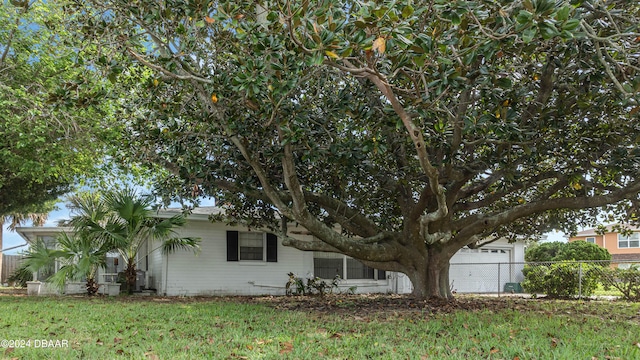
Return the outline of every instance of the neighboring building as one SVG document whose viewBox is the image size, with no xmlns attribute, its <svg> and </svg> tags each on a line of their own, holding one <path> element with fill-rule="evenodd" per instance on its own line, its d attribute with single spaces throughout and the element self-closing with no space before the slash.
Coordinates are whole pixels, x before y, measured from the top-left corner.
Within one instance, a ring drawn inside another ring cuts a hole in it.
<svg viewBox="0 0 640 360">
<path fill-rule="evenodd" d="M 612 228 L 612 225 L 607 225 L 604 234 L 598 234 L 595 229 L 590 229 L 579 232 L 574 236 L 569 238 L 569 242 L 576 241 L 585 241 L 596 244 L 601 247 L 607 249 L 612 256 L 612 261 L 619 261 L 640 260 L 640 228 L 630 226 L 626 226 L 634 232 L 629 236 L 623 235 Z"/>
<path fill-rule="evenodd" d="M 241 226 L 230 226 L 209 221 L 209 215 L 220 209 L 210 207 L 196 208 L 189 217 L 185 226 L 177 229 L 179 236 L 198 237 L 202 239 L 199 252 L 181 251 L 166 255 L 161 252 L 159 243 L 148 243 L 139 253 L 137 268 L 143 271 L 140 281 L 142 287 L 153 289 L 160 295 L 177 296 L 216 295 L 284 295 L 289 271 L 303 278 L 318 277 L 330 280 L 336 275 L 341 275 L 340 290 L 354 289 L 356 293 L 408 293 L 412 290 L 410 280 L 403 274 L 372 269 L 352 258 L 340 254 L 316 252 L 303 252 L 291 247 L 283 246 L 281 240 L 274 235 L 257 231 L 253 231 Z M 499 241 L 478 249 L 463 249 L 451 259 L 451 276 L 452 288 L 458 292 L 499 292 L 508 283 L 521 281 L 521 273 L 508 264 L 501 266 L 489 266 L 487 271 L 470 270 L 479 263 L 524 262 L 524 245 L 520 243 L 510 244 L 505 241 Z M 34 242 L 37 238 L 50 239 L 64 228 L 19 228 L 17 232 L 29 242 Z M 107 269 L 99 274 L 99 283 L 110 282 L 125 265 L 121 258 L 117 260 L 119 267 L 114 266 L 115 260 L 109 259 Z M 314 237 L 301 227 L 290 227 L 289 236 L 311 241 Z M 160 213 L 160 218 L 174 215 L 179 211 L 171 209 Z"/>
</svg>

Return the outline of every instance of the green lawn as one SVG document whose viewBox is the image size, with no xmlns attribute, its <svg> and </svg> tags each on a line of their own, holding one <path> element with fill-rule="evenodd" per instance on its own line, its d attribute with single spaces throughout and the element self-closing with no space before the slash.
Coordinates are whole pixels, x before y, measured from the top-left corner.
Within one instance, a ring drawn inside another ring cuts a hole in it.
<svg viewBox="0 0 640 360">
<path fill-rule="evenodd" d="M 368 297 L 348 296 L 306 300 L 298 298 L 230 298 L 218 299 L 102 297 L 91 299 L 83 297 L 33 297 L 5 295 L 0 297 L 0 339 L 24 341 L 23 347 L 0 349 L 2 358 L 32 359 L 197 359 L 273 359 L 278 358 L 301 359 L 478 359 L 635 359 L 640 358 L 640 305 L 621 302 L 528 300 L 508 298 L 495 299 L 459 297 L 458 305 L 441 308 L 399 297 Z M 48 345 L 63 345 L 59 348 L 42 347 L 44 339 Z"/>
</svg>

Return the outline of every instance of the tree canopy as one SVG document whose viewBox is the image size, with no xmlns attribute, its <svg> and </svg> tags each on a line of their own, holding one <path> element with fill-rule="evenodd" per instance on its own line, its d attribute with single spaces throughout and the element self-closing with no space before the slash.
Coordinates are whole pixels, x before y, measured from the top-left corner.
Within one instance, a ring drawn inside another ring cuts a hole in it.
<svg viewBox="0 0 640 360">
<path fill-rule="evenodd" d="M 119 115 L 131 135 L 122 152 L 131 160 L 162 166 L 169 174 L 158 191 L 168 196 L 213 195 L 227 210 L 227 218 L 280 232 L 285 244 L 303 250 L 342 252 L 376 268 L 406 273 L 413 283 L 415 296 L 451 297 L 448 276 L 449 258 L 463 246 L 477 247 L 504 236 L 539 233 L 553 227 L 571 229 L 598 209 L 612 204 L 631 215 L 636 212 L 640 185 L 639 113 L 640 67 L 639 3 L 626 1 L 366 1 L 162 1 L 86 1 L 79 2 L 85 41 L 102 45 L 106 58 L 103 69 L 116 82 L 131 85 Z M 314 235 L 316 242 L 304 242 L 286 237 L 287 220 L 302 225 Z M 124 53 L 129 59 L 121 64 L 109 59 Z"/>
<path fill-rule="evenodd" d="M 4 1 L 0 9 L 0 215 L 24 212 L 69 191 L 79 176 L 85 175 L 102 161 L 100 139 L 106 139 L 111 127 L 107 125 L 109 104 L 104 97 L 108 93 L 105 82 L 98 74 L 83 63 L 83 57 L 97 55 L 96 46 L 83 45 L 72 15 L 64 11 L 63 2 L 17 1 Z"/>
</svg>

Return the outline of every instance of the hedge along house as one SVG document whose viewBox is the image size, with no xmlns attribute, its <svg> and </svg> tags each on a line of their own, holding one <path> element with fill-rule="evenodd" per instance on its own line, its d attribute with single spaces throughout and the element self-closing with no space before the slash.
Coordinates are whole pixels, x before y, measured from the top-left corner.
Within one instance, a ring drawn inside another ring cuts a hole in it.
<svg viewBox="0 0 640 360">
<path fill-rule="evenodd" d="M 403 274 L 378 270 L 368 267 L 356 260 L 340 254 L 316 252 L 305 252 L 282 245 L 282 240 L 273 234 L 252 230 L 242 226 L 229 226 L 223 223 L 209 221 L 209 215 L 220 212 L 220 208 L 203 207 L 195 209 L 188 217 L 186 226 L 176 229 L 179 236 L 199 237 L 201 241 L 199 252 L 182 250 L 169 254 L 163 254 L 159 242 L 146 243 L 138 254 L 137 267 L 139 271 L 140 289 L 154 289 L 159 295 L 176 296 L 217 295 L 284 295 L 290 272 L 301 278 L 319 277 L 330 282 L 336 275 L 340 276 L 339 291 L 352 291 L 356 293 L 409 293 L 412 289 L 409 279 Z M 505 264 L 499 271 L 496 262 L 524 261 L 524 246 L 520 243 L 510 244 L 505 241 L 499 241 L 479 249 L 464 249 L 452 258 L 451 278 L 452 286 L 457 292 L 501 292 L 503 284 L 518 281 L 519 274 L 510 270 Z M 99 279 L 112 280 L 118 271 L 122 271 L 124 262 L 119 258 L 120 269 L 113 266 L 117 255 L 107 261 L 108 268 L 99 275 Z M 303 240 L 312 241 L 313 237 L 305 228 L 290 226 L 288 235 Z M 36 228 L 21 228 L 17 230 L 26 240 L 31 234 L 31 241 L 35 240 L 30 232 Z M 158 217 L 170 217 L 178 213 L 178 208 L 159 212 Z M 62 228 L 39 228 L 48 230 L 49 234 L 54 233 Z M 482 266 L 482 270 L 478 271 L 477 266 Z"/>
</svg>

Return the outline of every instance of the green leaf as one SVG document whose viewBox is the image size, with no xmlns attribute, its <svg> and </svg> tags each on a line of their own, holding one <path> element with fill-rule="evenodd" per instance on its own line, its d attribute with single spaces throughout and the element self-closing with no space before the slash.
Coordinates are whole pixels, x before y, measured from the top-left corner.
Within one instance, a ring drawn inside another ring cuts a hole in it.
<svg viewBox="0 0 640 360">
<path fill-rule="evenodd" d="M 533 14 L 528 11 L 524 10 L 520 10 L 516 18 L 516 21 L 521 24 L 525 24 L 530 22 L 533 17 Z"/>
<path fill-rule="evenodd" d="M 559 10 L 558 11 L 556 15 L 556 20 L 560 21 L 564 21 L 567 20 L 570 13 L 571 7 L 567 5 L 565 5 Z"/>
<path fill-rule="evenodd" d="M 550 39 L 558 35 L 559 35 L 559 31 L 557 29 L 554 24 L 548 21 L 544 21 L 540 23 L 539 22 L 538 26 L 541 36 L 545 39 Z"/>
<path fill-rule="evenodd" d="M 578 19 L 571 19 L 567 21 L 562 25 L 562 30 L 571 31 L 576 29 L 580 24 L 580 20 Z"/>
<path fill-rule="evenodd" d="M 406 6 L 405 6 L 402 11 L 402 15 L 405 19 L 411 16 L 414 12 L 414 8 L 410 4 Z"/>
<path fill-rule="evenodd" d="M 537 28 L 527 28 L 529 29 L 525 29 L 522 33 L 522 38 L 525 43 L 529 43 L 533 40 L 537 33 Z"/>
<path fill-rule="evenodd" d="M 496 79 L 495 84 L 498 87 L 505 89 L 510 89 L 512 86 L 512 82 L 509 78 L 503 77 L 504 78 L 500 78 Z"/>
</svg>

